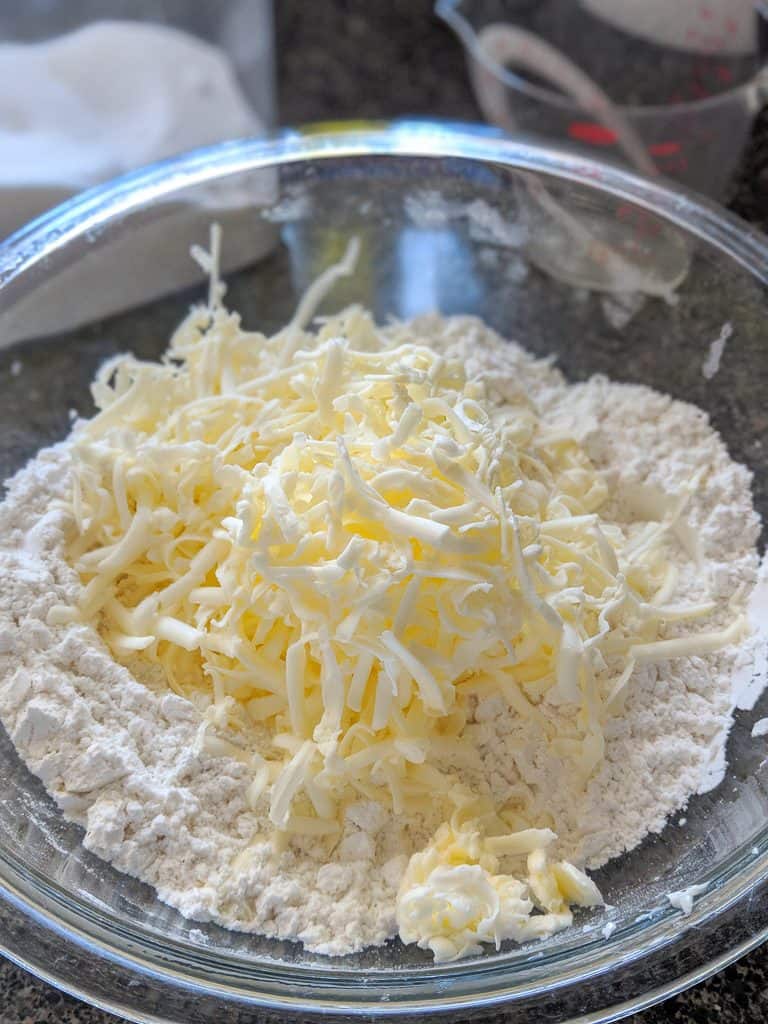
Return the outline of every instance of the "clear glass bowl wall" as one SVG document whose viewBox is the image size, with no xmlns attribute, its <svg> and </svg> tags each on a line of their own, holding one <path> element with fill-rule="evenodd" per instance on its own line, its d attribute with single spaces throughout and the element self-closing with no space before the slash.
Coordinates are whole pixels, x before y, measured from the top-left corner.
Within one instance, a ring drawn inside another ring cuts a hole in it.
<svg viewBox="0 0 768 1024">
<path fill-rule="evenodd" d="M 17 236 L 0 253 L 0 474 L 8 477 L 41 447 L 67 435 L 70 409 L 90 413 L 89 382 L 103 358 L 127 349 L 150 359 L 163 353 L 170 332 L 204 287 L 186 254 L 191 242 L 205 243 L 212 219 L 223 225 L 228 301 L 250 327 L 271 331 L 287 322 L 304 288 L 358 236 L 361 244 L 357 272 L 337 286 L 325 309 L 361 302 L 382 318 L 423 312 L 474 313 L 541 356 L 553 356 L 572 381 L 597 373 L 652 386 L 705 408 L 735 456 L 754 470 L 757 507 L 768 514 L 766 247 L 761 238 L 714 208 L 581 158 L 484 135 L 423 124 L 320 135 L 292 133 L 270 141 L 227 145 L 141 173 L 66 205 Z M 0 936 L 6 952 L 63 987 L 136 1019 L 209 1020 L 225 1002 L 236 1020 L 253 1005 L 378 1013 L 478 1006 L 503 998 L 522 1017 L 545 1004 L 551 1021 L 586 1013 L 595 1020 L 645 1004 L 699 976 L 759 940 L 768 918 L 760 887 L 768 865 L 768 769 L 763 765 L 764 741 L 750 738 L 751 724 L 768 711 L 766 701 L 739 715 L 730 740 L 728 774 L 717 790 L 691 801 L 684 826 L 674 824 L 596 875 L 611 909 L 600 918 L 584 913 L 572 929 L 530 949 L 505 948 L 474 960 L 435 968 L 429 956 L 396 943 L 342 960 L 310 956 L 299 947 L 188 921 L 158 901 L 150 888 L 111 869 L 81 848 L 81 830 L 65 821 L 0 732 Z M 650 268 L 664 244 L 685 245 L 691 264 L 674 305 L 651 297 L 622 329 L 612 325 L 600 295 L 562 282 L 529 262 L 520 229 L 522 175 L 533 175 L 567 211 L 607 222 Z M 712 883 L 687 919 L 669 906 L 664 894 L 704 880 Z M 734 327 L 717 376 L 707 380 L 701 365 L 725 321 Z M 490 232 L 465 212 L 478 199 L 501 218 Z M 423 215 L 424 195 L 434 191 L 448 202 L 449 215 Z M 92 322 L 42 337 L 58 324 L 96 317 Z M 617 925 L 609 940 L 600 933 L 607 920 Z"/>
</svg>

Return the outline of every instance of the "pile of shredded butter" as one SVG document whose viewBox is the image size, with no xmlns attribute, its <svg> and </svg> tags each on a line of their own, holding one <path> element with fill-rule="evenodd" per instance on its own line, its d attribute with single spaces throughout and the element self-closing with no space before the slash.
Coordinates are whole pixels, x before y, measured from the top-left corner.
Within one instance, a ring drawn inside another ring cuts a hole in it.
<svg viewBox="0 0 768 1024">
<path fill-rule="evenodd" d="M 243 330 L 238 316 L 223 306 L 215 235 L 211 253 L 197 253 L 213 274 L 209 303 L 193 310 L 174 335 L 162 364 L 121 356 L 102 366 L 93 389 L 99 414 L 77 425 L 72 437 L 73 489 L 67 508 L 77 527 L 66 556 L 84 584 L 78 608 L 54 607 L 48 622 L 94 622 L 118 662 L 156 665 L 168 687 L 199 709 L 198 746 L 203 754 L 233 758 L 247 767 L 249 806 L 266 804 L 277 847 L 302 837 L 338 839 L 349 802 L 363 798 L 405 815 L 441 804 L 445 822 L 427 848 L 412 857 L 400 888 L 397 916 L 401 937 L 447 959 L 478 952 L 481 943 L 538 938 L 571 924 L 571 906 L 601 903 L 596 886 L 575 865 L 548 857 L 552 829 L 468 789 L 449 765 L 460 760 L 471 701 L 494 694 L 546 738 L 548 747 L 585 786 L 604 757 L 606 723 L 620 713 L 627 685 L 638 665 L 715 651 L 746 635 L 743 615 L 719 629 L 699 629 L 714 603 L 674 603 L 676 577 L 665 548 L 699 482 L 696 476 L 637 531 L 601 517 L 609 489 L 573 432 L 542 419 L 524 392 L 499 398 L 461 362 L 440 353 L 411 325 L 377 326 L 368 311 L 352 307 L 310 329 L 317 305 L 338 276 L 352 271 L 356 245 L 310 289 L 289 325 L 273 337 Z M 669 622 L 686 626 L 676 637 L 661 639 Z M 545 716 L 544 706 L 573 710 L 569 716 Z"/>
</svg>

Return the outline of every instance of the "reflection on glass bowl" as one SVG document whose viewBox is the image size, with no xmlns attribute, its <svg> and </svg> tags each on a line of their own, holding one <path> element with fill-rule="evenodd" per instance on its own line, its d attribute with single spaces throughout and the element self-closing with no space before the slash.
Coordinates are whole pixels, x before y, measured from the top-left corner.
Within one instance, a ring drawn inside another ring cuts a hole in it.
<svg viewBox="0 0 768 1024">
<path fill-rule="evenodd" d="M 360 238 L 358 270 L 333 293 L 332 306 L 361 302 L 381 318 L 428 311 L 475 313 L 539 355 L 553 355 L 571 380 L 597 373 L 658 388 L 704 407 L 735 457 L 753 469 L 758 510 L 768 510 L 768 455 L 763 446 L 768 369 L 764 333 L 768 249 L 761 238 L 716 209 L 596 162 L 458 127 L 405 123 L 282 135 L 271 140 L 225 145 L 141 172 L 72 201 L 13 237 L 0 251 L 0 331 L 8 343 L 0 352 L 0 473 L 9 475 L 42 446 L 66 436 L 69 408 L 91 412 L 88 384 L 103 357 L 128 349 L 148 358 L 163 352 L 169 333 L 204 286 L 181 276 L 168 251 L 205 241 L 211 219 L 231 218 L 234 228 L 228 299 L 248 324 L 270 332 L 288 320 L 298 297 L 319 271 L 341 256 L 351 235 Z M 768 866 L 768 769 L 762 766 L 764 741 L 750 736 L 753 723 L 766 714 L 766 701 L 736 715 L 725 782 L 687 807 L 685 825 L 674 825 L 600 871 L 596 879 L 613 908 L 597 927 L 585 915 L 569 930 L 531 948 L 507 948 L 457 964 L 435 966 L 428 955 L 395 942 L 342 960 L 307 955 L 300 947 L 190 922 L 159 902 L 150 889 L 84 852 L 79 828 L 68 824 L 19 760 L 4 732 L 0 736 L 0 932 L 6 953 L 69 991 L 135 1019 L 218 1020 L 224 1005 L 238 1021 L 256 1007 L 393 1015 L 504 1002 L 515 1020 L 546 1006 L 549 1020 L 601 1019 L 645 1005 L 721 965 L 762 938 L 768 917 L 758 898 Z M 639 232 L 658 231 L 687 260 L 671 304 L 656 294 L 639 295 L 618 320 L 602 293 L 546 271 L 521 209 L 520 185 L 535 180 L 570 218 L 599 217 L 623 246 L 639 244 Z M 734 328 L 719 372 L 708 380 L 700 368 L 726 321 Z M 669 904 L 667 893 L 707 882 L 687 918 Z M 127 282 L 127 294 L 116 288 L 87 315 L 102 318 L 79 326 L 96 282 Z M 129 283 L 150 279 L 145 295 Z M 9 372 L 21 360 L 22 382 Z"/>
</svg>

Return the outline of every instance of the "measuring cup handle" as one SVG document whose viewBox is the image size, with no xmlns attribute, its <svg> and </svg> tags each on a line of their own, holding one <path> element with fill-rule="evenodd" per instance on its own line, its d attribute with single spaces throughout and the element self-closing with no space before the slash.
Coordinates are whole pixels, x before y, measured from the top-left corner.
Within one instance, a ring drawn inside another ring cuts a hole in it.
<svg viewBox="0 0 768 1024">
<path fill-rule="evenodd" d="M 510 107 L 507 87 L 496 70 L 487 60 L 472 53 L 469 62 L 470 79 L 476 99 L 486 121 L 499 127 L 509 134 L 514 134 L 520 129 Z M 482 49 L 482 39 L 478 38 L 478 44 Z"/>
<path fill-rule="evenodd" d="M 471 52 L 470 72 L 476 97 L 486 119 L 508 132 L 516 132 L 518 127 L 509 103 L 509 91 L 502 77 L 506 63 L 521 66 L 545 76 L 582 108 L 612 132 L 629 162 L 649 177 L 658 176 L 658 169 L 647 153 L 644 144 L 632 126 L 601 88 L 565 55 L 534 34 L 505 23 L 494 23 L 486 26 L 476 35 L 478 52 Z"/>
</svg>

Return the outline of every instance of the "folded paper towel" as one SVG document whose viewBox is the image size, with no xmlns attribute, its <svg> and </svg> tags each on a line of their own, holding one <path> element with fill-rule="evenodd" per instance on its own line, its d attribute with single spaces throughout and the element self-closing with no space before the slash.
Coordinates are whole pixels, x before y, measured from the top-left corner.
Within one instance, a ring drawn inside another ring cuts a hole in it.
<svg viewBox="0 0 768 1024">
<path fill-rule="evenodd" d="M 4 237 L 36 215 L 78 191 L 139 166 L 214 142 L 258 133 L 262 128 L 242 92 L 226 55 L 216 47 L 174 28 L 137 22 L 104 21 L 40 44 L 0 44 L 0 79 L 4 84 L 0 107 L 0 237 Z M 49 281 L 47 303 L 38 295 L 35 303 L 3 320 L 2 342 L 71 326 L 192 283 L 200 275 L 181 247 L 190 236 L 204 243 L 209 222 L 236 211 L 267 205 L 275 201 L 275 175 L 270 170 L 175 197 L 168 218 L 157 217 L 166 241 L 169 224 L 183 222 L 176 259 L 142 270 L 140 251 L 132 251 L 149 237 L 106 244 L 98 257 L 102 276 L 119 272 L 130 263 L 130 279 L 106 294 L 102 289 L 73 301 L 71 271 L 64 276 L 69 282 L 61 294 L 64 304 L 56 303 L 56 281 Z M 260 257 L 274 241 L 275 229 L 253 216 L 249 230 L 228 233 L 225 264 L 230 268 Z"/>
<path fill-rule="evenodd" d="M 0 79 L 4 84 L 0 108 L 0 184 L 3 188 L 40 187 L 80 189 L 158 159 L 219 140 L 253 134 L 262 129 L 240 88 L 226 55 L 220 49 L 177 29 L 136 22 L 97 22 L 65 36 L 37 44 L 0 44 Z"/>
</svg>

